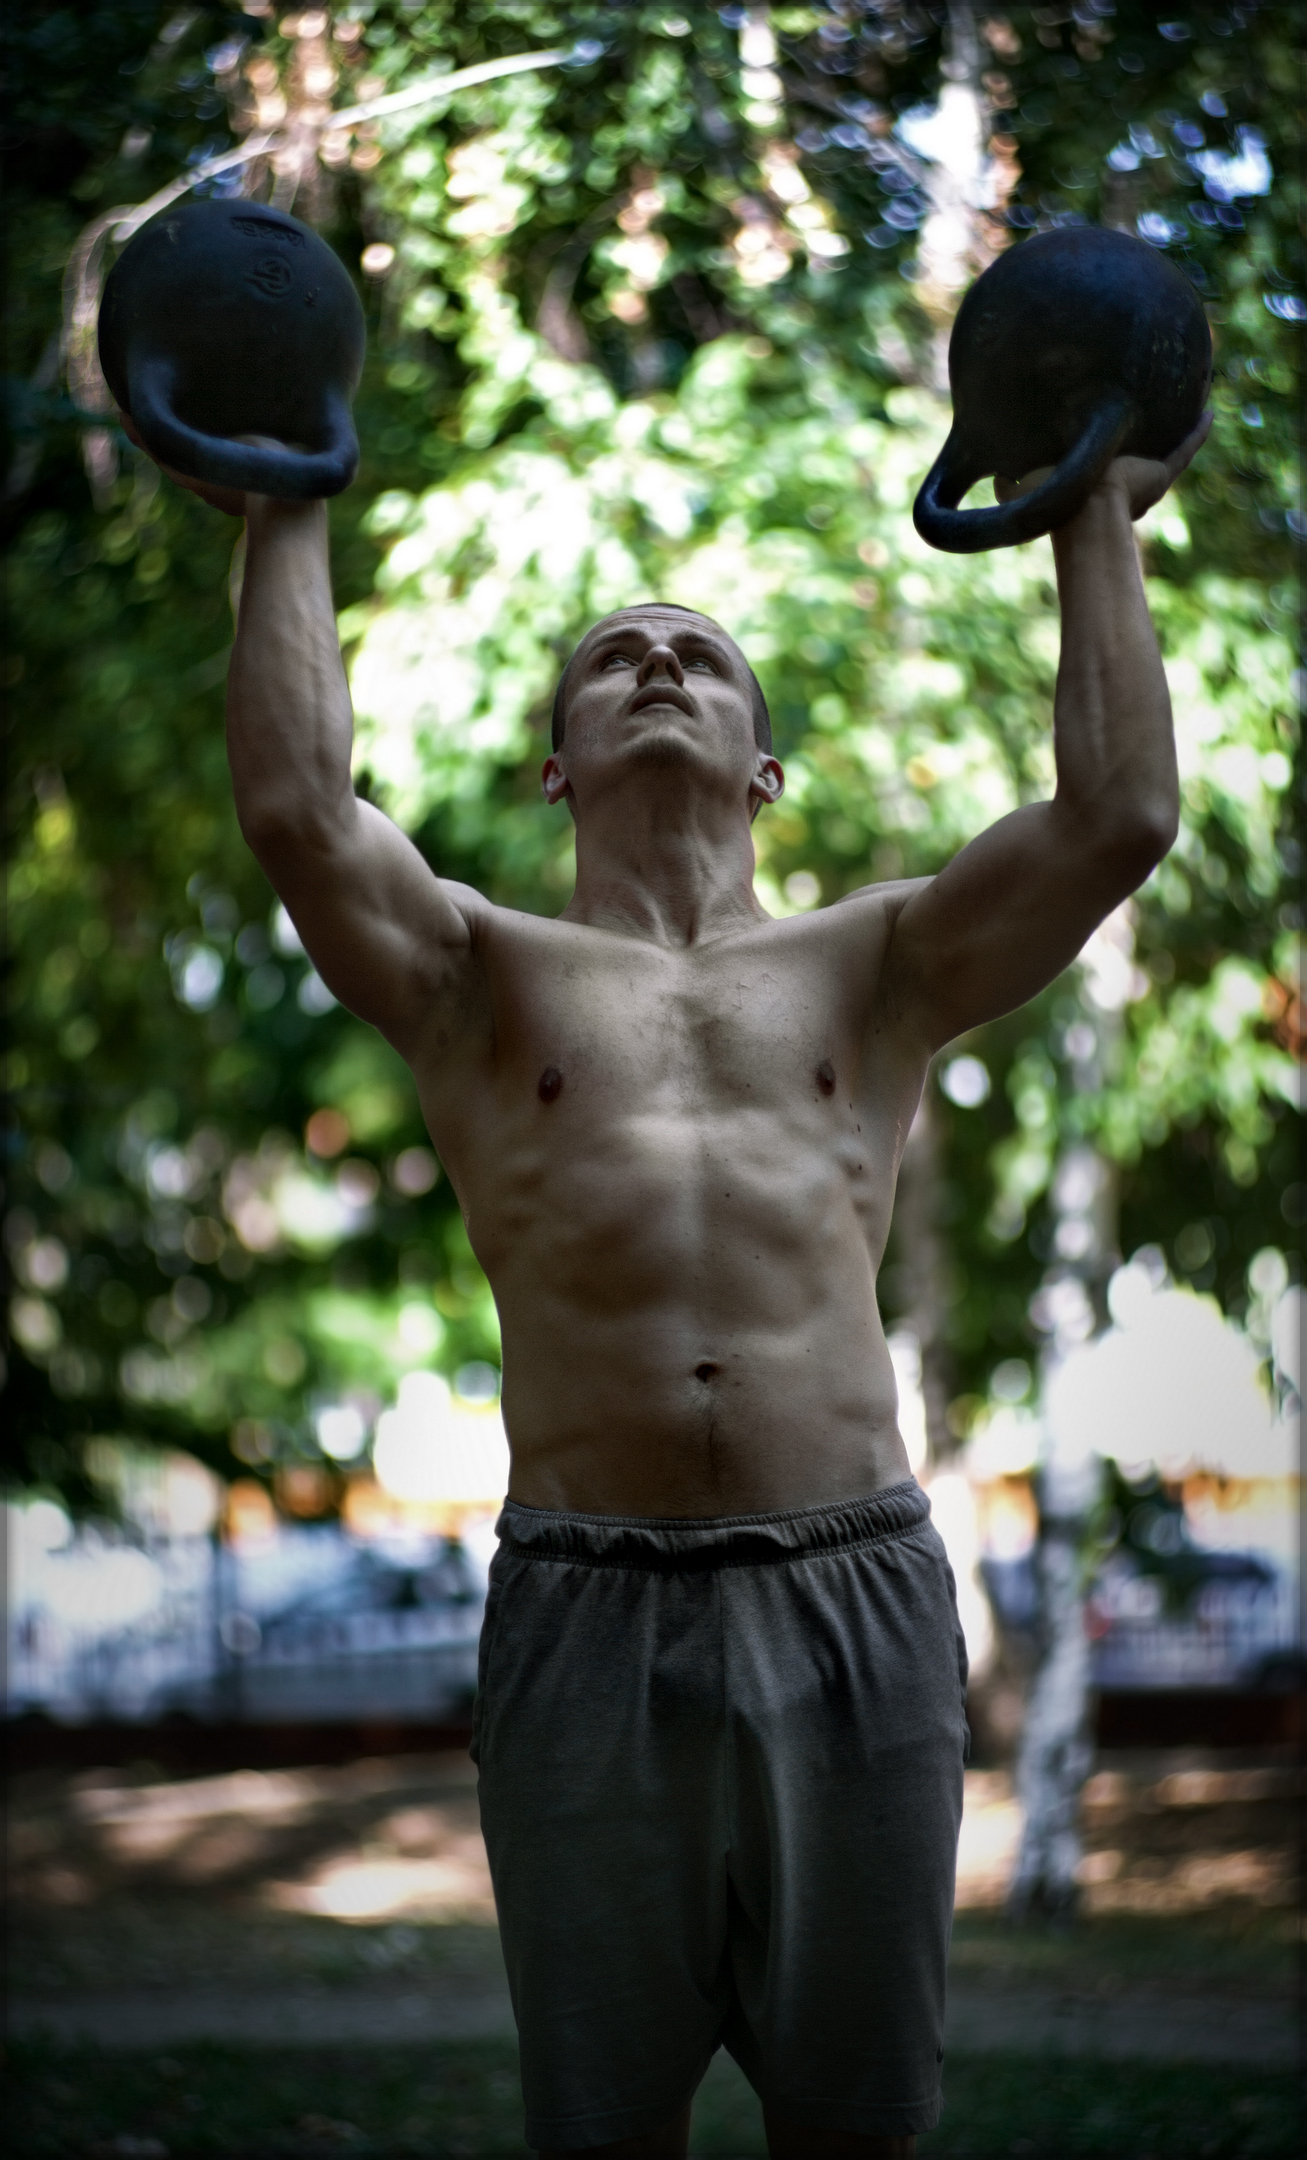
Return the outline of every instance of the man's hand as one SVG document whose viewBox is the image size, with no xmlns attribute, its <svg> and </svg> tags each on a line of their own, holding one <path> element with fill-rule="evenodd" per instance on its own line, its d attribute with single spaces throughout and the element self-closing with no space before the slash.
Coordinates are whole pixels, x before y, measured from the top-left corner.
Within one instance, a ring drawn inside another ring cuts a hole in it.
<svg viewBox="0 0 1307 2160">
<path fill-rule="evenodd" d="M 321 975 L 351 1010 L 378 1026 L 405 1055 L 430 1027 L 432 1014 L 465 971 L 471 943 L 467 917 L 409 840 L 375 807 L 356 798 L 350 776 L 352 713 L 338 644 L 328 558 L 325 504 L 284 501 L 257 492 L 210 486 L 152 459 L 165 475 L 218 511 L 246 519 L 248 546 L 237 636 L 228 678 L 228 748 L 241 831 L 286 904 Z M 130 415 L 119 413 L 130 441 L 151 457 Z M 269 437 L 246 435 L 235 440 L 278 448 Z"/>
<path fill-rule="evenodd" d="M 1183 442 L 1163 461 L 1127 456 L 1113 459 L 1091 493 L 1090 501 L 1104 492 L 1114 492 L 1124 497 L 1132 522 L 1143 516 L 1169 489 L 1198 452 L 1210 431 L 1213 416 L 1208 410 Z M 1050 476 L 1053 466 L 1039 467 L 1016 482 L 997 475 L 994 481 L 995 494 L 1001 504 L 1030 492 Z"/>
<path fill-rule="evenodd" d="M 1178 815 L 1178 786 L 1166 681 L 1147 609 L 1131 522 L 1157 502 L 1199 449 L 1211 425 L 1207 414 L 1167 461 L 1122 457 L 1113 461 L 1078 512 L 1052 534 L 1062 618 L 1062 643 L 1054 710 L 1057 791 L 1052 802 L 1026 804 L 979 836 L 934 878 L 907 895 L 898 912 L 883 984 L 885 1010 L 911 1020 L 931 1049 L 1033 997 L 1071 962 L 1097 924 L 1137 886 L 1173 842 Z M 1018 484 L 995 481 L 1000 500 L 1031 490 L 1045 475 L 1036 471 Z"/>
<path fill-rule="evenodd" d="M 220 512 L 235 517 L 246 517 L 248 499 L 246 491 L 219 487 L 197 480 L 161 463 L 153 458 L 129 414 L 120 409 L 118 417 L 124 432 L 132 443 L 154 462 L 164 475 Z M 274 446 L 273 439 L 253 435 L 234 438 L 256 446 Z"/>
<path fill-rule="evenodd" d="M 351 776 L 352 709 L 338 639 L 329 564 L 327 505 L 250 494 L 245 501 L 247 546 L 238 625 L 227 685 L 228 748 L 241 831 L 286 906 L 323 980 L 350 1010 L 379 1027 L 406 1057 L 434 1037 L 441 1053 L 457 1035 L 474 972 L 470 916 L 481 905 L 476 895 L 437 878 L 413 843 L 375 806 L 356 797 Z"/>
</svg>

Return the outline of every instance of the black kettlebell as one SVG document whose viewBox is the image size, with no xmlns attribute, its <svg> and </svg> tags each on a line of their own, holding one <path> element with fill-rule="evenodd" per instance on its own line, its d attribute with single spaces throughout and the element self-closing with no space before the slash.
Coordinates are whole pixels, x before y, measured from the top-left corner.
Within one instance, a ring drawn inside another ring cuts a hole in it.
<svg viewBox="0 0 1307 2160">
<path fill-rule="evenodd" d="M 1076 514 L 1114 455 L 1168 458 L 1197 423 L 1206 403 L 1212 368 L 1211 336 L 1199 296 L 1190 281 L 1153 246 L 1116 230 L 1070 226 L 1032 237 L 999 256 L 967 292 L 954 323 L 948 353 L 955 424 L 913 504 L 916 529 L 931 546 L 951 552 L 972 552 L 1022 543 L 1057 528 Z M 1013 480 L 1049 464 L 1057 468 L 1028 495 L 995 507 L 961 510 L 957 506 L 974 482 L 992 474 Z"/>
<path fill-rule="evenodd" d="M 336 495 L 354 478 L 360 456 L 350 408 L 365 356 L 365 324 L 359 297 L 339 257 L 311 228 L 288 215 L 245 199 L 196 200 L 158 213 L 132 237 L 107 279 L 99 316 L 99 360 L 109 388 L 153 457 L 189 477 L 221 486 L 299 500 Z M 246 433 L 278 438 L 276 447 L 257 447 L 230 439 Z"/>
</svg>

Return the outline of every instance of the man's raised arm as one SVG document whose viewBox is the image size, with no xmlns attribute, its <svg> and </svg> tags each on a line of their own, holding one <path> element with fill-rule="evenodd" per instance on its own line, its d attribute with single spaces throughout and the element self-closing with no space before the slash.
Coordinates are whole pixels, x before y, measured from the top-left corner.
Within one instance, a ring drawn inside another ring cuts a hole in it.
<svg viewBox="0 0 1307 2160">
<path fill-rule="evenodd" d="M 1132 526 L 1190 460 L 1207 432 L 1206 420 L 1166 464 L 1127 457 L 1115 461 L 1078 515 L 1052 536 L 1063 629 L 1054 711 L 1057 790 L 1052 801 L 1021 807 L 971 842 L 937 877 L 912 889 L 899 907 L 882 976 L 880 1002 L 887 1015 L 917 1027 L 930 1050 L 1028 1000 L 1071 963 L 1097 924 L 1140 884 L 1173 843 L 1178 824 L 1178 786 L 1168 689 L 1142 585 Z"/>
<path fill-rule="evenodd" d="M 229 673 L 227 703 L 228 751 L 241 830 L 291 915 L 318 970 L 344 1005 L 385 1032 L 402 1052 L 415 1046 L 436 1001 L 471 955 L 469 920 L 408 839 L 379 810 L 355 797 L 351 776 L 352 710 L 338 642 L 330 581 L 326 506 L 247 498 L 247 550 L 236 640 Z"/>
</svg>

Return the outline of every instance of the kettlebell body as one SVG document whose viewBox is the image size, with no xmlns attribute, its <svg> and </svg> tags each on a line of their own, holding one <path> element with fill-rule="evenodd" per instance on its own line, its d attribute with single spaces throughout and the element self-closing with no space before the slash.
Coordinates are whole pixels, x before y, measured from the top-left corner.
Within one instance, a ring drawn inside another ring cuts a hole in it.
<svg viewBox="0 0 1307 2160">
<path fill-rule="evenodd" d="M 914 524 L 931 546 L 958 553 L 1023 543 L 1066 522 L 1079 509 L 1112 458 L 1120 454 L 1163 459 L 1178 447 L 1202 415 L 1212 375 L 1211 336 L 1201 302 L 1189 279 L 1148 243 L 1113 229 L 1071 226 L 1035 236 L 1002 254 L 965 294 L 948 347 L 954 425 L 914 504 Z M 1017 480 L 1038 466 L 1056 468 L 1031 494 L 992 508 L 961 510 L 957 507 L 972 484 L 989 475 Z"/>
<path fill-rule="evenodd" d="M 365 326 L 360 300 L 341 261 L 319 235 L 298 220 L 245 199 L 196 200 L 156 214 L 130 241 L 107 279 L 99 316 L 99 353 L 102 370 L 117 404 L 131 417 L 151 455 L 188 476 L 217 485 L 303 500 L 339 493 L 355 476 L 359 452 L 350 409 L 365 354 Z M 244 433 L 275 437 L 274 447 L 258 447 L 231 439 Z"/>
</svg>

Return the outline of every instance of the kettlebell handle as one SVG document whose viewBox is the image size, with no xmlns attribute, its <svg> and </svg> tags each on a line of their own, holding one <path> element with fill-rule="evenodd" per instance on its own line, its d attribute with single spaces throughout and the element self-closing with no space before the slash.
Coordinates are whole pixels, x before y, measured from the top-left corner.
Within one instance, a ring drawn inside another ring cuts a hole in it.
<svg viewBox="0 0 1307 2160">
<path fill-rule="evenodd" d="M 957 506 L 968 490 L 983 474 L 955 425 L 916 497 L 912 514 L 917 531 L 933 547 L 950 552 L 971 553 L 1025 542 L 1058 528 L 1077 512 L 1129 433 L 1135 414 L 1133 401 L 1124 390 L 1109 397 L 1095 413 L 1077 442 L 1051 474 L 1030 493 L 992 507 L 961 510 Z"/>
<path fill-rule="evenodd" d="M 337 391 L 327 394 L 328 445 L 319 451 L 301 452 L 286 446 L 253 445 L 196 430 L 176 415 L 172 401 L 174 370 L 169 360 L 144 357 L 131 367 L 128 386 L 130 415 L 149 453 L 157 459 L 211 485 L 292 500 L 309 500 L 335 495 L 350 483 L 358 467 L 359 449 L 349 405 Z"/>
</svg>

